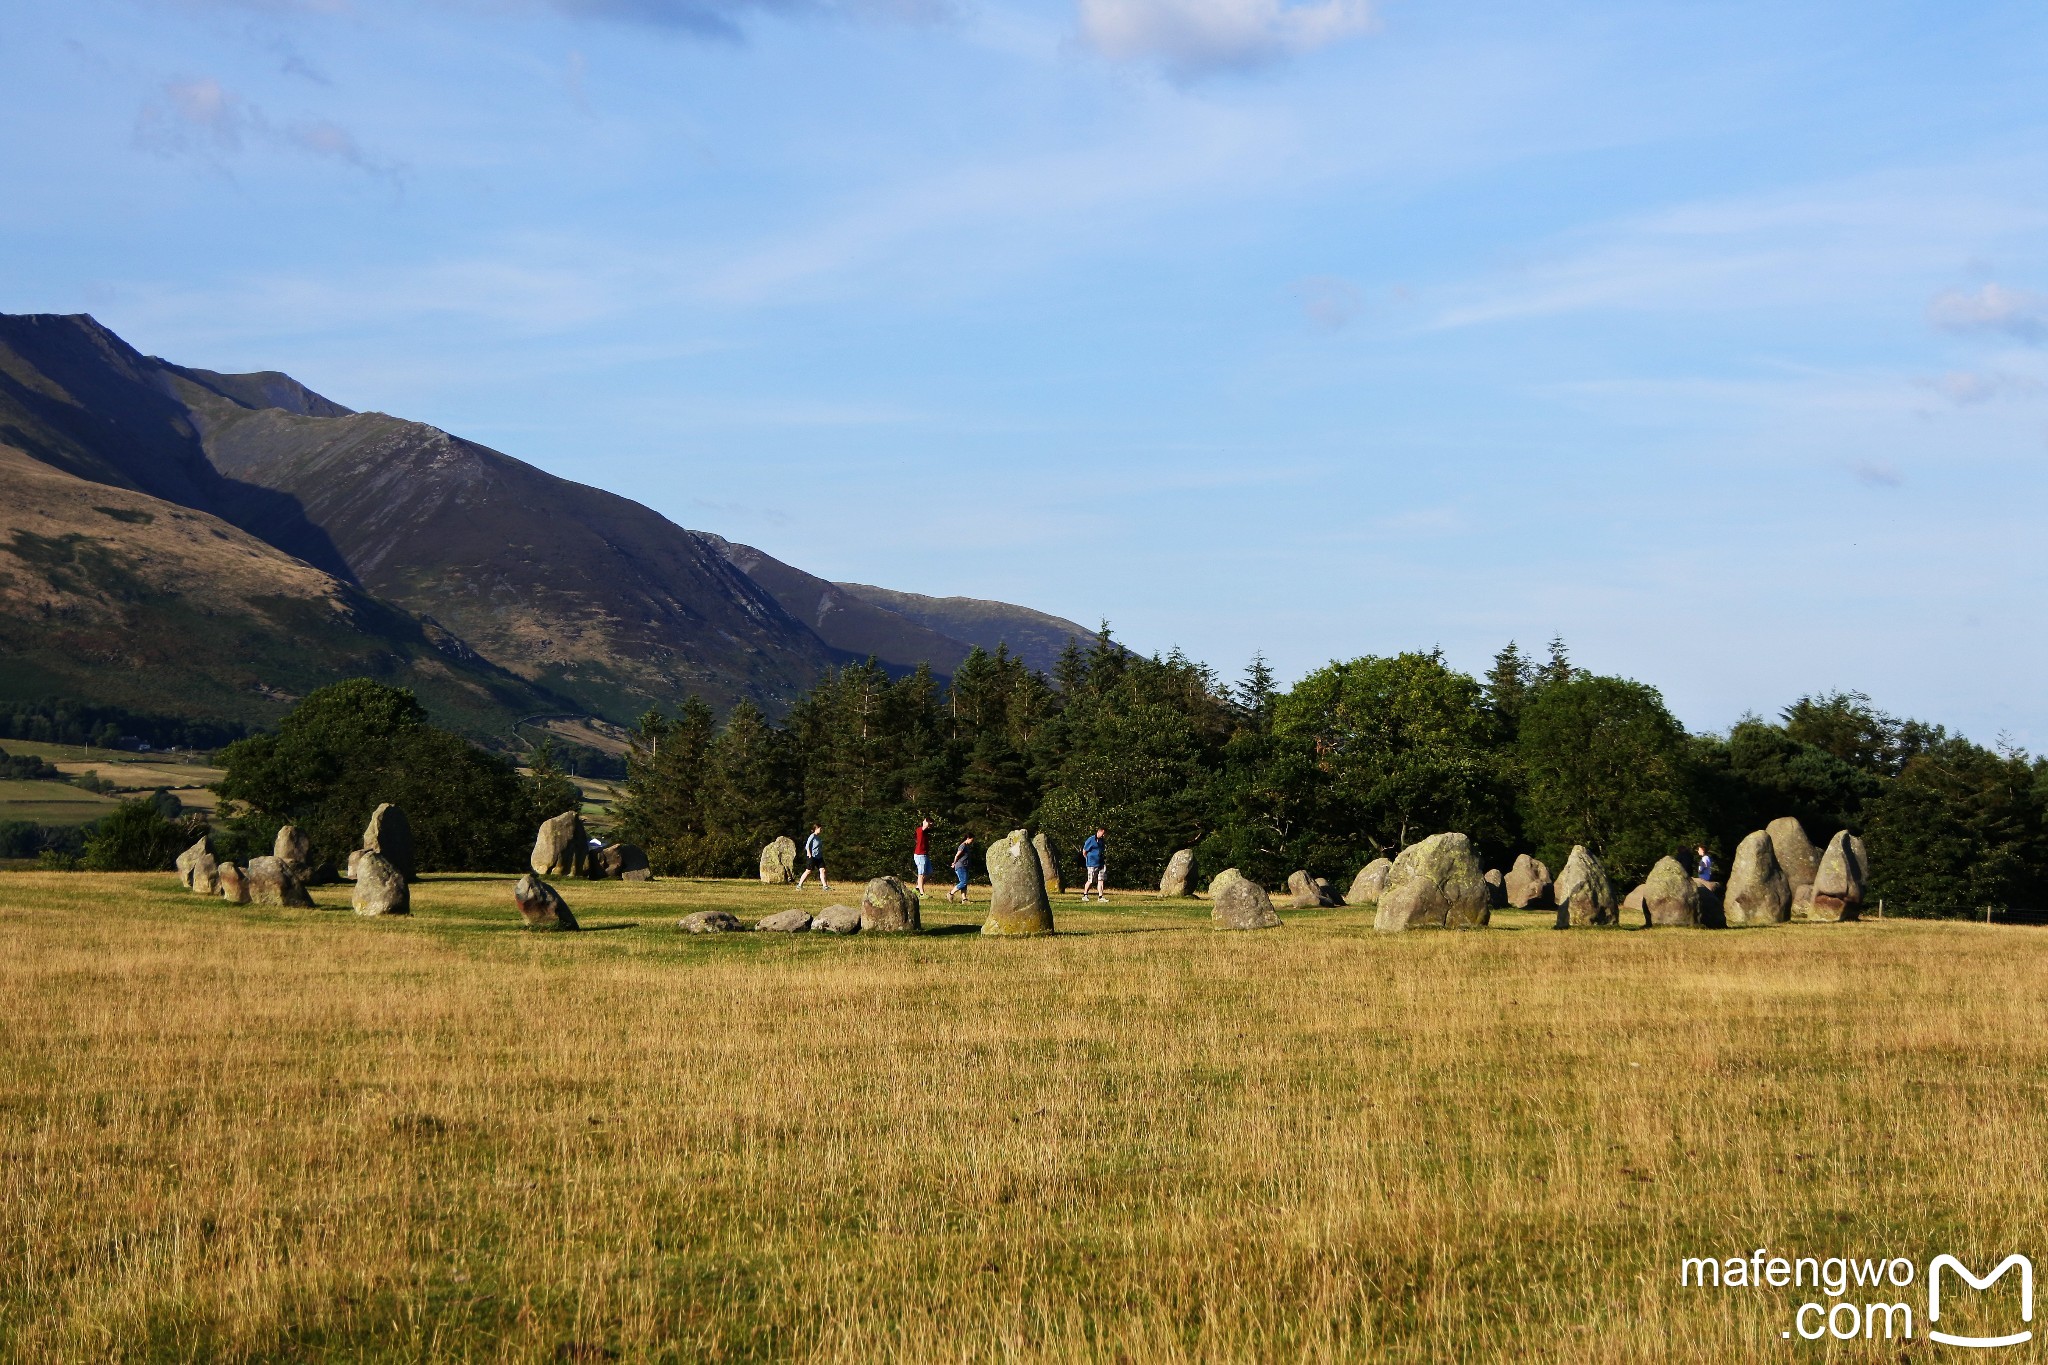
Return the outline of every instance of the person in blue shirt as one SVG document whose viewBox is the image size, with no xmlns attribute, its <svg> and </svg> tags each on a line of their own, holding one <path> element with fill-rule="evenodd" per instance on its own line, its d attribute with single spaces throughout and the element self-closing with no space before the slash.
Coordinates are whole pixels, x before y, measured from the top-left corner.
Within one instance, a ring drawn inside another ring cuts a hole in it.
<svg viewBox="0 0 2048 1365">
<path fill-rule="evenodd" d="M 1097 900 L 1106 902 L 1106 829 L 1099 828 L 1082 844 L 1082 854 L 1085 872 L 1082 900 L 1088 901 L 1092 890 Z"/>
<path fill-rule="evenodd" d="M 827 877 L 822 846 L 822 825 L 815 825 L 805 843 L 804 850 L 807 865 L 798 882 L 799 889 L 814 871 L 818 875 L 821 888 L 829 892 L 829 884 Z"/>
<path fill-rule="evenodd" d="M 1711 883 L 1714 879 L 1715 864 L 1711 854 L 1704 846 L 1696 846 L 1697 862 L 1696 880 L 1702 884 Z"/>
</svg>

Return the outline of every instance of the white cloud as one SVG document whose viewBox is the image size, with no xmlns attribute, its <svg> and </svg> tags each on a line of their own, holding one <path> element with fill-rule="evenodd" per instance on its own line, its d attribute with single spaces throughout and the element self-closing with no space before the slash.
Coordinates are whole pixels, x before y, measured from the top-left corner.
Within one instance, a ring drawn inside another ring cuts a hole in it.
<svg viewBox="0 0 2048 1365">
<path fill-rule="evenodd" d="M 138 115 L 135 132 L 137 146 L 164 156 L 194 155 L 224 171 L 226 157 L 242 152 L 246 142 L 255 141 L 341 162 L 398 185 L 398 168 L 371 158 L 346 129 L 326 119 L 301 120 L 281 127 L 273 123 L 261 109 L 228 90 L 213 78 L 168 81 Z"/>
<path fill-rule="evenodd" d="M 1196 75 L 1219 69 L 1247 67 L 1306 52 L 1371 29 L 1375 15 L 1368 0 L 1318 0 L 1314 3 L 1285 3 L 1281 0 L 1080 0 L 1080 24 L 1087 42 L 1103 55 L 1122 60 L 1155 60 L 1177 75 Z"/>
<path fill-rule="evenodd" d="M 1975 291 L 1949 290 L 1937 296 L 1929 306 L 1929 321 L 1943 330 L 1962 333 L 1979 332 L 1999 333 L 2032 343 L 2048 339 L 2048 294 L 1988 282 Z"/>
</svg>

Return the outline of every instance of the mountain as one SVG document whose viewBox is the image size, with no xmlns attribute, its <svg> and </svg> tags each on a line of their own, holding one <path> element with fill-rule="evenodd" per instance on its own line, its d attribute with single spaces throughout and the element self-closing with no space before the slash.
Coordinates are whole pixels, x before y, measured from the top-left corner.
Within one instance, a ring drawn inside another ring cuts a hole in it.
<svg viewBox="0 0 2048 1365">
<path fill-rule="evenodd" d="M 1070 639 L 1086 645 L 1097 633 L 1069 620 L 1005 602 L 962 597 L 933 597 L 860 584 L 840 583 L 831 585 L 845 594 L 892 613 L 932 631 L 992 652 L 1000 645 L 1007 645 L 1011 653 L 1020 656 L 1030 668 L 1049 675 Z"/>
<path fill-rule="evenodd" d="M 828 583 L 751 548 L 681 527 L 630 499 L 569 481 L 426 424 L 344 407 L 281 373 L 224 374 L 143 356 L 88 316 L 0 316 L 0 443 L 50 471 L 194 512 L 245 533 L 320 577 L 300 580 L 305 594 L 343 603 L 358 629 L 385 641 L 389 669 L 411 668 L 418 647 L 470 670 L 462 684 L 501 689 L 503 706 L 623 721 L 692 693 L 722 707 L 744 696 L 778 713 L 829 665 L 872 656 L 899 673 L 923 663 L 948 674 L 976 643 L 992 644 L 1009 627 L 1011 646 L 1048 665 L 1074 624 L 1006 604 L 928 598 Z M 186 598 L 168 585 L 129 605 L 131 621 L 177 617 Z M 152 510 L 148 520 L 126 522 L 124 555 L 142 555 L 173 521 Z M 26 465 L 5 470 L 16 502 L 46 495 L 48 486 L 20 484 Z M 9 658 L 0 689 L 19 692 L 35 669 Z M 175 687 L 218 697 L 218 685 L 180 676 Z M 89 519 L 62 532 L 91 539 L 104 528 Z M 91 668 L 55 670 L 82 688 Z"/>
</svg>

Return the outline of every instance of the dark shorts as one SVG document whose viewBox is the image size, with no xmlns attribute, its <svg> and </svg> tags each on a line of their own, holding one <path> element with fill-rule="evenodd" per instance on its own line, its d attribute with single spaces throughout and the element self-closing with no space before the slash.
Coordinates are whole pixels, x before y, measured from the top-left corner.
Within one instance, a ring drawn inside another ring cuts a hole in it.
<svg viewBox="0 0 2048 1365">
<path fill-rule="evenodd" d="M 807 858 L 807 865 L 809 870 L 819 872 L 824 871 L 824 861 L 822 856 Z"/>
</svg>

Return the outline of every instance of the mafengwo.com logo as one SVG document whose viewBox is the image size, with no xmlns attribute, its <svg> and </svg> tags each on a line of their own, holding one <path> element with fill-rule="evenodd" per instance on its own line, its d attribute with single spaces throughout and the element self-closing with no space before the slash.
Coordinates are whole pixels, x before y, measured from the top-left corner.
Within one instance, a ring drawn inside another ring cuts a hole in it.
<svg viewBox="0 0 2048 1365">
<path fill-rule="evenodd" d="M 1954 1255 L 1934 1255 L 1923 1270 L 1910 1258 L 1786 1257 L 1758 1247 L 1749 1257 L 1687 1258 L 1680 1263 L 1680 1283 L 1683 1288 L 1733 1290 L 1784 1289 L 1812 1291 L 1812 1296 L 1797 1304 L 1780 1336 L 1808 1340 L 1910 1340 L 1923 1333 L 1930 1341 L 1956 1347 L 1991 1349 L 2022 1345 L 2033 1338 L 2034 1272 L 2030 1258 L 2013 1252 L 1981 1275 Z"/>
</svg>

